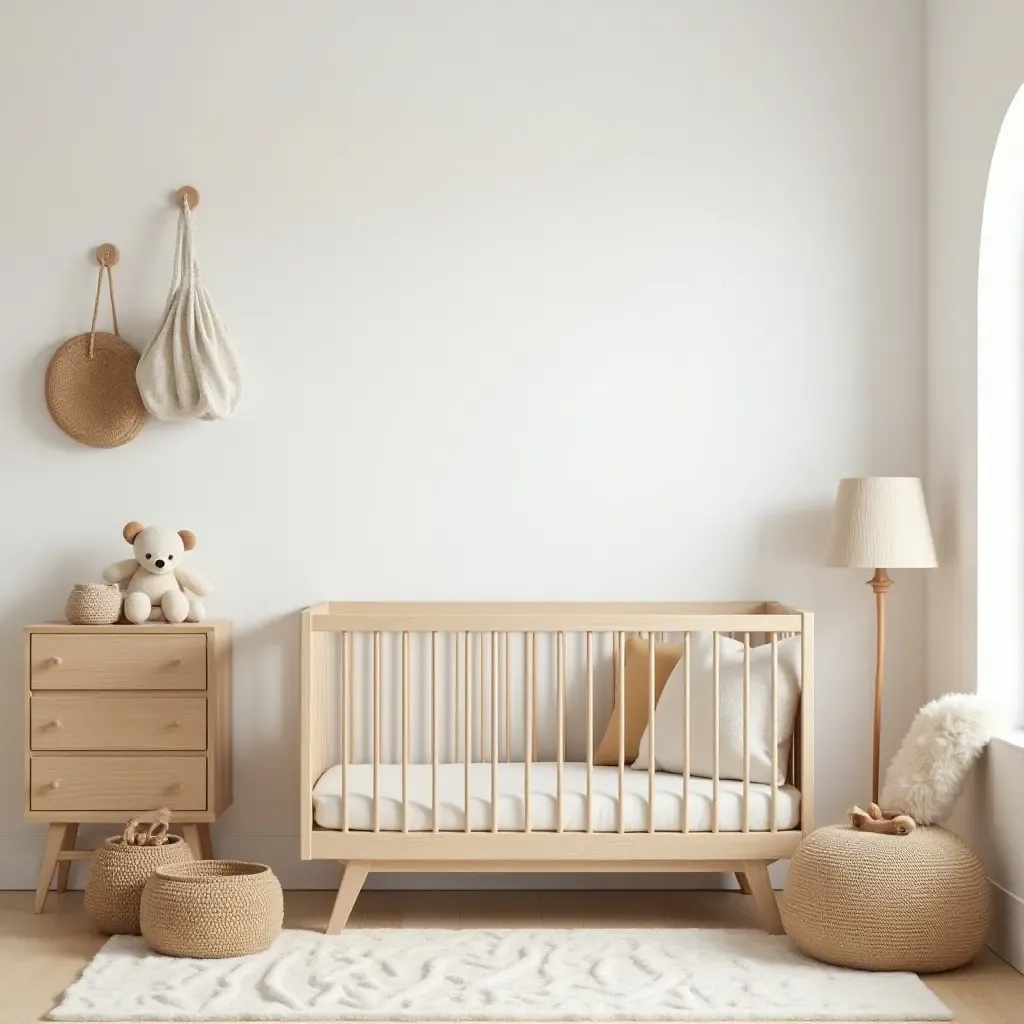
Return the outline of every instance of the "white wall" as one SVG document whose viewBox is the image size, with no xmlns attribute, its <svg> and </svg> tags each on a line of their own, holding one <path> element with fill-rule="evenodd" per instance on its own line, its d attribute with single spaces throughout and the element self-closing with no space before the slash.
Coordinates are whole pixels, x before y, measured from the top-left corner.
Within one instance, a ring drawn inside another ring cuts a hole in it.
<svg viewBox="0 0 1024 1024">
<path fill-rule="evenodd" d="M 928 686 L 933 695 L 952 690 L 978 691 L 1002 706 L 1004 725 L 1024 725 L 1024 650 L 1020 636 L 1020 611 L 1024 604 L 1022 435 L 1021 288 L 1024 247 L 1024 187 L 1019 175 L 1024 148 L 1024 106 L 1020 97 L 1007 113 L 1024 80 L 1024 56 L 1018 43 L 1024 32 L 1024 8 L 1013 0 L 933 0 L 928 6 L 928 463 L 929 497 L 942 567 L 928 576 Z M 983 852 L 992 881 L 997 910 L 993 947 L 1024 970 L 1024 831 L 1017 810 L 1024 749 L 1006 737 L 995 742 L 958 810 L 957 824 Z"/>
<path fill-rule="evenodd" d="M 40 830 L 22 824 L 20 626 L 61 612 L 67 588 L 127 553 L 118 532 L 128 518 L 195 530 L 195 560 L 219 585 L 209 610 L 236 621 L 236 802 L 214 833 L 221 852 L 271 861 L 290 885 L 329 884 L 333 870 L 297 862 L 297 608 L 321 598 L 781 598 L 818 611 L 818 819 L 828 822 L 868 794 L 873 623 L 870 596 L 860 576 L 818 567 L 828 510 L 838 476 L 923 472 L 923 5 L 789 0 L 770 3 L 458 2 L 183 3 L 17 3 L 0 11 L 0 92 L 16 99 L 0 111 L 4 341 L 0 348 L 0 443 L 4 481 L 5 570 L 0 587 L 0 886 L 31 885 L 40 849 Z M 169 275 L 174 222 L 167 195 L 185 181 L 200 187 L 200 252 L 209 285 L 242 353 L 248 389 L 237 418 L 224 424 L 151 425 L 127 448 L 96 452 L 68 442 L 48 420 L 40 394 L 45 363 L 59 341 L 87 326 L 95 277 L 89 251 L 109 239 L 123 251 L 116 277 L 123 333 L 141 347 L 155 329 Z M 893 594 L 886 747 L 891 750 L 923 696 L 923 580 L 903 573 Z"/>
</svg>

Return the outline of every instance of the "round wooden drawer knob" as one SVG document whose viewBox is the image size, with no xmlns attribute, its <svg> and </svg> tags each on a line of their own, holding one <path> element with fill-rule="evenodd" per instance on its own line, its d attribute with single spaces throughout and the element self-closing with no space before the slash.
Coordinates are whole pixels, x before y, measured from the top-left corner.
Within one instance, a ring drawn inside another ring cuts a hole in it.
<svg viewBox="0 0 1024 1024">
<path fill-rule="evenodd" d="M 48 728 L 55 729 L 59 729 L 63 727 L 63 723 L 61 719 L 55 719 L 48 723 Z"/>
<path fill-rule="evenodd" d="M 47 664 L 51 667 L 59 667 L 62 663 L 62 658 L 58 656 L 53 656 L 48 659 Z"/>
<path fill-rule="evenodd" d="M 48 783 L 45 788 L 51 791 L 58 790 L 61 784 L 59 779 L 55 779 Z"/>
<path fill-rule="evenodd" d="M 170 667 L 175 668 L 180 667 L 184 664 L 183 659 L 184 658 L 178 657 L 171 660 Z"/>
<path fill-rule="evenodd" d="M 168 785 L 166 792 L 170 794 L 180 794 L 183 789 L 183 785 L 180 781 L 172 783 L 169 787 Z"/>
<path fill-rule="evenodd" d="M 183 726 L 180 720 L 174 720 L 169 723 L 167 728 L 174 730 L 179 729 Z"/>
</svg>

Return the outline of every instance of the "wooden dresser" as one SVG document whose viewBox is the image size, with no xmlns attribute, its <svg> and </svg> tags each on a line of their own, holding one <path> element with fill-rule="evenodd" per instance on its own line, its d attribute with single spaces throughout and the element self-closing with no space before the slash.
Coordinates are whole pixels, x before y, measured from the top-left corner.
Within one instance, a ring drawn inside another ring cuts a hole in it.
<svg viewBox="0 0 1024 1024">
<path fill-rule="evenodd" d="M 133 816 L 143 817 L 161 806 L 170 808 L 196 858 L 213 856 L 208 825 L 231 804 L 231 632 L 229 623 L 211 621 L 202 623 L 90 626 L 43 624 L 25 628 L 26 698 L 26 820 L 50 822 L 34 907 L 41 912 L 56 869 L 58 890 L 66 889 L 71 861 L 88 858 L 91 853 L 74 849 L 80 822 L 122 822 Z"/>
</svg>

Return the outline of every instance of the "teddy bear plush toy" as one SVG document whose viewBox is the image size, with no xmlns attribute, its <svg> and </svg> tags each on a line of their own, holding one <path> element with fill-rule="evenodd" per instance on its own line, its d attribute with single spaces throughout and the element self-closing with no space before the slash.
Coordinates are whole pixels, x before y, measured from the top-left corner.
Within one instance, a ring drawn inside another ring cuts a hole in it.
<svg viewBox="0 0 1024 1024">
<path fill-rule="evenodd" d="M 206 578 L 182 565 L 184 552 L 196 547 L 196 538 L 190 530 L 173 531 L 156 526 L 143 527 L 139 522 L 131 521 L 123 528 L 123 538 L 133 547 L 135 557 L 108 565 L 101 574 L 107 582 L 126 586 L 124 605 L 125 619 L 136 624 L 163 619 L 173 623 L 202 621 L 206 614 L 200 598 L 210 593 L 212 589 Z"/>
</svg>

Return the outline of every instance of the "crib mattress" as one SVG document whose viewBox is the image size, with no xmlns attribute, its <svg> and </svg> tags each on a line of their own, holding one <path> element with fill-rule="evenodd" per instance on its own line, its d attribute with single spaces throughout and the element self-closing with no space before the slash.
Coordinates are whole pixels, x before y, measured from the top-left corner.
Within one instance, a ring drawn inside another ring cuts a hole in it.
<svg viewBox="0 0 1024 1024">
<path fill-rule="evenodd" d="M 557 763 L 547 762 L 532 764 L 530 814 L 533 831 L 554 832 L 558 827 Z M 498 764 L 498 828 L 503 831 L 525 831 L 524 763 Z M 462 763 L 438 765 L 439 830 L 464 832 L 465 767 Z M 570 833 L 587 831 L 586 764 L 566 761 L 563 768 L 562 829 Z M 605 833 L 618 832 L 618 768 L 598 766 L 593 768 L 593 831 Z M 654 817 L 656 831 L 682 831 L 683 827 L 683 776 L 658 771 L 655 775 Z M 350 830 L 373 830 L 373 767 L 365 764 L 348 766 L 348 826 Z M 418 832 L 433 830 L 431 765 L 410 765 L 408 771 L 408 830 Z M 324 773 L 313 788 L 314 822 L 324 829 L 342 828 L 342 768 L 338 764 Z M 379 830 L 401 832 L 403 811 L 401 765 L 381 765 L 379 771 Z M 625 769 L 625 831 L 643 832 L 648 830 L 649 781 L 647 772 Z M 470 767 L 470 821 L 472 830 L 491 830 L 491 764 L 477 762 Z M 713 783 L 709 778 L 689 778 L 688 821 L 690 832 L 711 832 Z M 722 779 L 719 784 L 718 830 L 725 832 L 743 831 L 743 783 Z M 771 785 L 751 783 L 749 789 L 749 830 L 770 831 Z M 776 826 L 780 831 L 800 827 L 800 792 L 789 785 L 777 788 Z"/>
</svg>

